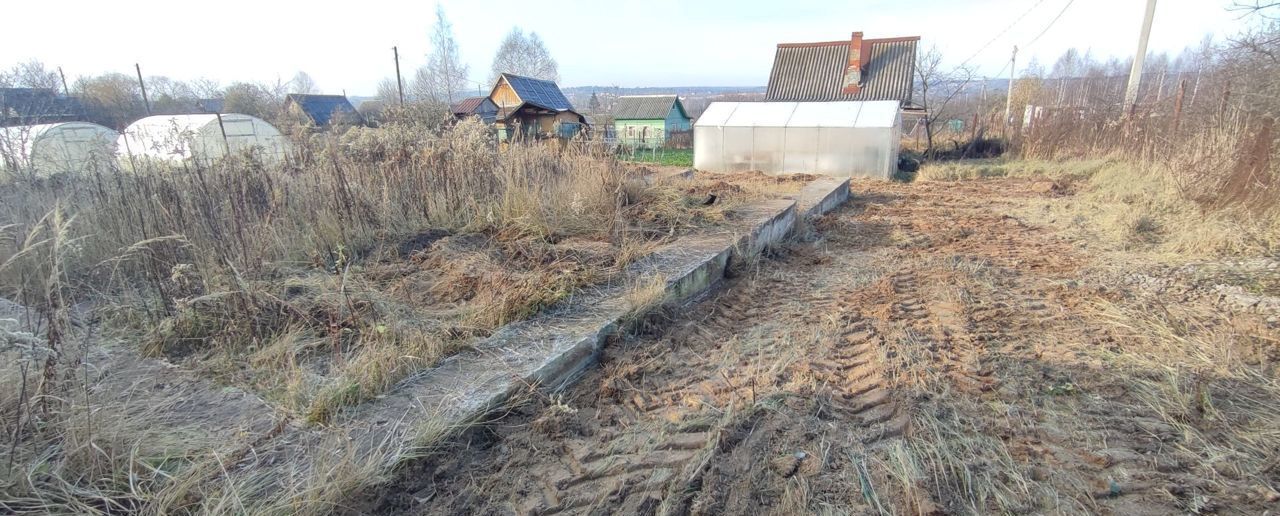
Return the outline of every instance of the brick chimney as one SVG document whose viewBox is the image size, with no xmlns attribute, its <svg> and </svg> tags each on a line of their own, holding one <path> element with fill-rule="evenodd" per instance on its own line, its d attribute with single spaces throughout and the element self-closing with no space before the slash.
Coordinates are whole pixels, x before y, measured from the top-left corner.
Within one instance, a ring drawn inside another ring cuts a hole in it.
<svg viewBox="0 0 1280 516">
<path fill-rule="evenodd" d="M 847 67 L 844 75 L 842 93 L 850 95 L 859 93 L 862 81 L 862 72 L 863 58 L 862 54 L 863 38 L 863 32 L 853 32 L 849 48 Z"/>
</svg>

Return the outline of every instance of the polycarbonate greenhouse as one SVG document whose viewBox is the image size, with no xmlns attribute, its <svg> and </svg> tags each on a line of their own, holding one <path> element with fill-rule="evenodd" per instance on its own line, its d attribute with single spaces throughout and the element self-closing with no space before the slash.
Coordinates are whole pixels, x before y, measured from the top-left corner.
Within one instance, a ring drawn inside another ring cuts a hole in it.
<svg viewBox="0 0 1280 516">
<path fill-rule="evenodd" d="M 901 118 L 898 101 L 833 101 L 829 102 L 713 102 L 697 121 L 694 128 L 695 168 L 712 172 L 759 171 L 767 173 L 817 173 L 841 177 L 859 176 L 889 178 L 897 169 Z"/>
<path fill-rule="evenodd" d="M 284 159 L 288 146 L 286 139 L 275 127 L 257 117 L 241 114 L 221 114 L 221 120 L 214 114 L 197 114 L 193 115 L 160 115 L 143 118 L 129 125 L 120 137 L 117 147 L 121 162 L 127 166 L 149 160 L 178 163 L 190 160 L 205 164 L 209 164 L 225 156 L 229 150 L 233 154 L 252 149 L 267 163 L 278 163 Z"/>
<path fill-rule="evenodd" d="M 45 177 L 57 174 L 71 174 L 89 171 L 110 165 L 114 159 L 118 133 L 104 126 L 85 122 L 58 123 L 0 128 L 0 169 L 15 175 L 31 177 Z"/>
</svg>

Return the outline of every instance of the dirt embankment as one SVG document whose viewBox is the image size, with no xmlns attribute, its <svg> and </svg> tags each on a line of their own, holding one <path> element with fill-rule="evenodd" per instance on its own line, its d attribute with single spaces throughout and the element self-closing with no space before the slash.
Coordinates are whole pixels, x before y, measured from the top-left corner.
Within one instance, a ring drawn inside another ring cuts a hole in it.
<svg viewBox="0 0 1280 516">
<path fill-rule="evenodd" d="M 1114 279 L 1139 270 L 1155 275 L 1170 269 L 1130 260 L 1117 272 L 1118 257 L 1016 216 L 1048 194 L 1033 181 L 1011 179 L 946 185 L 859 184 L 853 205 L 818 223 L 818 241 L 796 243 L 766 266 L 741 272 L 718 296 L 672 316 L 661 332 L 617 341 L 607 349 L 602 366 L 561 397 L 542 397 L 400 471 L 399 479 L 354 506 L 360 512 L 439 514 L 794 514 L 811 513 L 960 514 L 1017 513 L 1142 514 L 1199 513 L 1257 514 L 1280 508 L 1277 432 L 1274 329 L 1263 314 L 1225 312 L 1211 295 L 1166 294 Z"/>
</svg>

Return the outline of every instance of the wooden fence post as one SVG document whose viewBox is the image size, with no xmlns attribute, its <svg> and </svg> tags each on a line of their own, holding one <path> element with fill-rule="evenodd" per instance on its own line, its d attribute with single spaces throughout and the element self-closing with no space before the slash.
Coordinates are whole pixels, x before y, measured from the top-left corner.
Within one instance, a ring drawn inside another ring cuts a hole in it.
<svg viewBox="0 0 1280 516">
<path fill-rule="evenodd" d="M 1179 84 L 1178 92 L 1176 98 L 1173 117 L 1173 130 L 1178 131 L 1180 124 L 1180 118 L 1182 113 L 1184 97 L 1187 84 L 1187 79 L 1182 79 Z"/>
</svg>

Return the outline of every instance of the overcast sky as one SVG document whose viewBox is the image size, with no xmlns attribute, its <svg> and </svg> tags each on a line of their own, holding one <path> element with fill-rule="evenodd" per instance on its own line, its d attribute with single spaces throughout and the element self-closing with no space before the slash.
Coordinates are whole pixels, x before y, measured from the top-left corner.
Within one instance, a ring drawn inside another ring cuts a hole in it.
<svg viewBox="0 0 1280 516">
<path fill-rule="evenodd" d="M 869 37 L 920 35 L 924 46 L 939 45 L 952 65 L 969 58 L 985 75 L 1000 72 L 1013 45 L 1020 45 L 1019 69 L 1034 54 L 1046 67 L 1068 47 L 1089 48 L 1095 56 L 1123 56 L 1134 51 L 1145 0 L 654 0 L 638 1 L 616 0 L 441 0 L 474 81 L 486 81 L 493 52 L 514 23 L 540 34 L 559 63 L 563 86 L 762 86 L 766 82 L 776 43 L 839 40 L 860 29 Z M 224 0 L 197 3 L 166 0 L 104 1 L 100 0 L 4 1 L 0 48 L 0 68 L 31 57 L 65 69 L 69 77 L 113 71 L 131 73 L 134 62 L 141 63 L 144 74 L 186 79 L 205 77 L 222 82 L 288 80 L 297 70 L 307 71 L 325 92 L 372 95 L 380 78 L 394 76 L 391 46 L 399 46 L 405 74 L 425 62 L 435 4 L 429 1 L 363 0 L 356 2 Z M 1175 53 L 1211 34 L 1219 39 L 1236 33 L 1248 23 L 1239 13 L 1224 10 L 1231 0 L 1159 0 L 1150 49 Z"/>
</svg>

